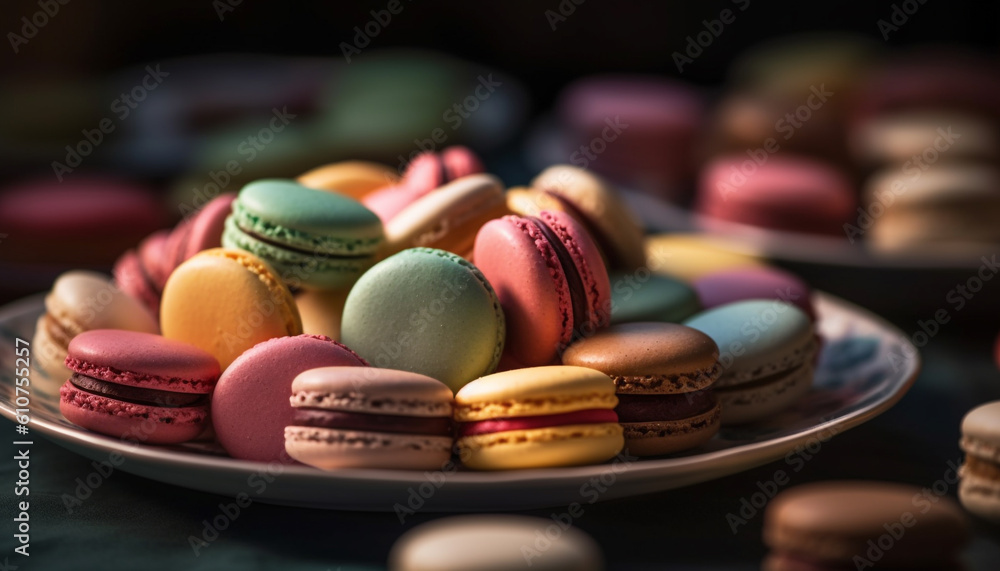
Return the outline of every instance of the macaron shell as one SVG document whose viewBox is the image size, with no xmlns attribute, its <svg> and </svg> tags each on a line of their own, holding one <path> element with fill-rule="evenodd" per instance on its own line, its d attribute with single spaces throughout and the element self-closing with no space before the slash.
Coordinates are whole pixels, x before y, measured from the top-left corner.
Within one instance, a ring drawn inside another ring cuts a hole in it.
<svg viewBox="0 0 1000 571">
<path fill-rule="evenodd" d="M 428 376 L 406 371 L 368 367 L 323 367 L 304 371 L 293 379 L 291 403 L 293 407 L 307 407 L 350 412 L 423 417 L 451 417 L 453 393 L 445 384 Z"/>
<path fill-rule="evenodd" d="M 707 310 L 686 321 L 685 325 L 703 331 L 716 342 L 724 370 L 716 386 L 721 387 L 743 383 L 795 368 L 804 363 L 811 362 L 818 346 L 812 321 L 800 309 L 787 303 L 775 300 L 746 300 L 732 303 Z"/>
<path fill-rule="evenodd" d="M 161 323 L 164 336 L 193 344 L 215 356 L 223 370 L 246 350 L 267 339 L 301 333 L 301 321 L 291 294 L 265 263 L 245 252 L 222 249 L 211 249 L 198 254 L 177 268 L 166 284 L 161 311 Z"/>
<path fill-rule="evenodd" d="M 158 329 L 155 319 L 143 309 L 142 305 L 122 292 L 106 277 L 97 273 L 81 271 L 72 271 L 61 275 L 54 284 L 51 292 L 46 296 L 45 303 L 47 312 L 69 331 L 75 334 L 91 329 L 122 329 L 150 333 L 157 333 Z"/>
<path fill-rule="evenodd" d="M 65 365 L 66 349 L 64 342 L 53 337 L 46 323 L 47 314 L 43 314 L 36 322 L 35 334 L 32 340 L 32 353 L 35 369 L 41 375 L 34 375 L 31 380 L 31 385 L 37 393 L 53 396 L 57 395 L 60 387 L 72 373 Z"/>
<path fill-rule="evenodd" d="M 960 472 L 961 479 L 959 485 L 958 494 L 961 505 L 970 512 L 980 517 L 996 522 L 1000 522 L 1000 481 L 973 475 L 963 468 Z"/>
<path fill-rule="evenodd" d="M 624 443 L 620 424 L 597 423 L 511 431 L 477 435 L 459 439 L 457 443 L 462 464 L 473 470 L 502 470 L 584 465 L 602 462 L 612 458 L 622 450 Z"/>
<path fill-rule="evenodd" d="M 604 571 L 604 562 L 598 544 L 575 526 L 568 527 L 544 544 L 547 549 L 531 551 L 531 559 L 526 561 L 523 547 L 532 545 L 537 539 L 537 533 L 552 524 L 550 519 L 503 514 L 457 516 L 437 519 L 419 526 L 403 535 L 395 544 L 389 554 L 389 571 L 508 571 L 518 569 L 531 569 L 539 571 Z"/>
<path fill-rule="evenodd" d="M 556 165 L 548 168 L 531 181 L 531 186 L 561 196 L 586 220 L 579 220 L 585 226 L 593 229 L 599 243 L 606 246 L 606 253 L 612 266 L 631 271 L 645 265 L 642 226 L 610 185 L 606 181 L 586 170 L 571 165 Z"/>
<path fill-rule="evenodd" d="M 345 468 L 370 468 L 424 470 L 439 470 L 450 460 L 453 442 L 451 438 L 445 437 L 344 430 L 295 426 L 285 427 L 285 448 L 289 456 L 305 464 L 325 470 L 335 470 Z"/>
<path fill-rule="evenodd" d="M 645 271 L 638 271 L 632 274 L 613 274 L 609 276 L 612 294 L 611 315 L 611 324 L 656 321 L 674 323 L 679 323 L 699 312 L 703 308 L 694 289 L 682 281 L 666 276 Z"/>
<path fill-rule="evenodd" d="M 961 427 L 962 433 L 961 448 L 966 453 L 991 462 L 1000 464 L 1000 401 L 995 401 L 978 406 L 967 413 L 962 421 Z"/>
<path fill-rule="evenodd" d="M 74 424 L 92 431 L 122 439 L 128 439 L 149 444 L 165 444 L 180 443 L 193 439 L 203 432 L 207 425 L 208 406 L 172 408 L 139 405 L 89 393 L 76 388 L 70 381 L 66 381 L 60 390 L 59 408 L 64 417 Z"/>
<path fill-rule="evenodd" d="M 709 387 L 715 382 L 720 373 L 718 348 L 712 338 L 698 330 L 678 324 L 642 322 L 613 326 L 571 345 L 563 355 L 563 364 L 596 369 L 614 378 L 619 393 L 640 394 L 670 394 L 694 391 Z"/>
<path fill-rule="evenodd" d="M 412 371 L 440 380 L 454 390 L 476 378 L 493 372 L 499 361 L 505 339 L 505 317 L 492 287 L 477 267 L 457 255 L 437 249 L 413 248 L 401 252 L 377 264 L 360 278 L 349 294 L 344 308 L 342 335 L 344 342 L 377 367 Z"/>
<path fill-rule="evenodd" d="M 446 250 L 471 259 L 476 233 L 488 221 L 508 214 L 501 181 L 492 175 L 476 174 L 453 181 L 429 193 L 405 207 L 386 224 L 386 243 L 383 255 L 389 255 L 410 247 L 428 247 Z"/>
<path fill-rule="evenodd" d="M 714 389 L 722 404 L 722 424 L 732 425 L 763 420 L 791 406 L 810 391 L 814 377 L 814 370 L 811 364 L 806 364 L 778 376 L 762 386 L 755 383 L 748 386 L 740 385 L 729 387 L 718 387 Z"/>
<path fill-rule="evenodd" d="M 895 549 L 886 549 L 878 565 L 893 568 L 927 567 L 938 561 L 945 564 L 953 561 L 959 549 L 967 542 L 969 534 L 968 521 L 956 503 L 946 496 L 937 497 L 935 502 L 915 503 L 913 499 L 921 494 L 920 487 L 884 482 L 855 481 L 825 482 L 802 485 L 786 490 L 771 500 L 764 514 L 764 542 L 776 551 L 803 555 L 816 560 L 852 564 L 856 555 L 863 554 L 869 548 L 868 541 L 887 533 L 886 525 L 900 522 L 907 512 L 915 523 L 905 527 L 905 534 L 895 542 Z"/>
<path fill-rule="evenodd" d="M 311 188 L 335 192 L 359 200 L 367 194 L 380 188 L 394 184 L 399 180 L 394 168 L 377 163 L 365 161 L 344 161 L 321 166 L 302 174 L 296 179 L 299 184 Z"/>
<path fill-rule="evenodd" d="M 152 315 L 158 315 L 161 301 L 161 293 L 157 288 L 152 275 L 144 266 L 140 256 L 135 250 L 129 250 L 117 260 L 113 269 L 115 280 L 121 290 L 144 305 L 146 312 Z"/>
<path fill-rule="evenodd" d="M 511 370 L 479 378 L 463 387 L 455 396 L 455 420 L 461 422 L 477 421 L 490 419 L 554 414 L 598 408 L 612 409 L 618 404 L 613 381 L 606 375 L 591 368 L 568 366 L 546 366 Z"/>
<path fill-rule="evenodd" d="M 760 267 L 725 270 L 698 277 L 692 284 L 702 305 L 708 309 L 735 302 L 751 299 L 779 299 L 794 305 L 803 311 L 815 322 L 816 316 L 811 297 L 811 290 L 805 282 L 793 274 L 774 268 Z"/>
<path fill-rule="evenodd" d="M 181 259 L 177 261 L 177 265 L 204 250 L 221 247 L 225 221 L 231 212 L 233 203 L 238 195 L 233 192 L 219 195 L 204 205 L 198 213 L 186 223 L 188 227 L 180 251 Z"/>
<path fill-rule="evenodd" d="M 656 234 L 646 238 L 646 254 L 648 267 L 655 272 L 689 282 L 705 274 L 738 267 L 759 266 L 764 265 L 758 256 L 736 252 L 736 245 L 729 245 L 723 240 L 688 234 Z"/>
<path fill-rule="evenodd" d="M 327 338 L 305 335 L 283 337 L 262 342 L 239 356 L 220 378 L 213 395 L 211 406 L 212 422 L 219 442 L 231 456 L 239 459 L 263 461 L 280 461 L 285 454 L 284 429 L 293 423 L 294 410 L 289 401 L 292 382 L 296 375 L 308 369 L 330 366 L 367 366 L 366 362 L 348 348 Z"/>
<path fill-rule="evenodd" d="M 324 290 L 306 289 L 299 292 L 295 297 L 295 302 L 301 318 L 303 333 L 323 335 L 336 340 L 340 340 L 341 332 L 341 321 L 344 307 L 349 291 L 349 287 L 340 289 Z"/>
<path fill-rule="evenodd" d="M 75 337 L 69 344 L 66 364 L 73 371 L 94 378 L 117 384 L 183 393 L 207 394 L 211 392 L 220 374 L 219 364 L 212 355 L 190 344 L 153 334 L 107 329 L 87 331 Z"/>
<path fill-rule="evenodd" d="M 690 449 L 702 445 L 711 439 L 719 431 L 722 409 L 721 403 L 717 403 L 713 409 L 696 416 L 682 420 L 621 423 L 625 442 L 625 450 L 629 455 L 644 456 L 656 456 Z"/>
</svg>

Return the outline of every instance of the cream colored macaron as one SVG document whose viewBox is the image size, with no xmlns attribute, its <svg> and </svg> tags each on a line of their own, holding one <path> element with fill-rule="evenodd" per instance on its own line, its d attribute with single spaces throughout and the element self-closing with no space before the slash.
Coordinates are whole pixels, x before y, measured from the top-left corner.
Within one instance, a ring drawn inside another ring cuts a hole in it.
<svg viewBox="0 0 1000 571">
<path fill-rule="evenodd" d="M 1000 400 L 976 407 L 964 417 L 961 427 L 962 431 L 961 447 L 967 456 L 960 472 L 959 499 L 966 509 L 982 517 L 995 521 L 1000 522 Z"/>
<path fill-rule="evenodd" d="M 480 378 L 463 387 L 455 396 L 455 419 L 458 423 L 458 444 L 461 461 L 468 467 L 480 470 L 497 470 L 590 464 L 608 460 L 620 452 L 624 444 L 622 429 L 614 410 L 618 402 L 613 379 L 598 371 L 582 367 L 549 366 L 510 370 Z"/>
</svg>

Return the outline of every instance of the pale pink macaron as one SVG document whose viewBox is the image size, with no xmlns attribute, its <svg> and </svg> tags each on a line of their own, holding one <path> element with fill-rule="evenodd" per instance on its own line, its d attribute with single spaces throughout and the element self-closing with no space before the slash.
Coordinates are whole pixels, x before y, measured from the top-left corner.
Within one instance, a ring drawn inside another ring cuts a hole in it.
<svg viewBox="0 0 1000 571">
<path fill-rule="evenodd" d="M 769 155 L 762 149 L 757 159 L 746 155 L 735 155 L 718 158 L 705 167 L 700 178 L 696 207 L 700 213 L 713 218 L 755 226 L 788 231 L 819 234 L 842 234 L 844 225 L 857 215 L 857 193 L 844 174 L 832 166 L 810 159 L 799 157 Z"/>
<path fill-rule="evenodd" d="M 411 203 L 449 182 L 469 175 L 484 172 L 484 168 L 479 158 L 469 149 L 463 146 L 453 146 L 445 149 L 440 153 L 428 152 L 420 155 L 413 159 L 407 168 L 400 183 L 377 190 L 363 197 L 362 202 L 367 208 L 376 213 L 383 222 L 387 222 Z"/>
<path fill-rule="evenodd" d="M 285 429 L 285 448 L 289 455 L 303 463 L 327 470 L 358 467 L 427 470 L 440 469 L 452 457 L 452 391 L 444 383 L 424 375 L 405 371 L 364 367 L 324 367 L 301 372 L 291 384 L 291 404 L 294 408 L 294 419 Z"/>
</svg>

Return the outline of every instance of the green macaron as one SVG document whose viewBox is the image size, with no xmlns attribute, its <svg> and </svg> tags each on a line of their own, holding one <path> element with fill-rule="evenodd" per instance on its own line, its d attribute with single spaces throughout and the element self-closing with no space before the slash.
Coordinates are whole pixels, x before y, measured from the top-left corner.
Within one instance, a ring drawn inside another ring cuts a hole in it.
<svg viewBox="0 0 1000 571">
<path fill-rule="evenodd" d="M 702 306 L 694 289 L 684 282 L 665 276 L 640 269 L 636 272 L 613 274 L 610 278 L 612 297 L 611 324 L 653 321 L 679 323 L 699 312 Z"/>
<path fill-rule="evenodd" d="M 341 340 L 376 367 L 412 371 L 440 380 L 456 391 L 467 383 L 496 369 L 502 352 L 506 333 L 504 315 L 494 290 L 478 268 L 459 256 L 442 250 L 427 248 L 412 248 L 391 256 L 375 265 L 358 280 L 348 295 L 343 312 Z"/>
<path fill-rule="evenodd" d="M 356 200 L 335 193 L 307 188 L 291 180 L 265 179 L 250 183 L 241 190 L 226 224 L 222 242 L 225 247 L 245 250 L 270 263 L 289 286 L 311 289 L 335 289 L 348 287 L 374 263 L 374 256 L 383 239 L 383 227 L 378 217 Z"/>
</svg>

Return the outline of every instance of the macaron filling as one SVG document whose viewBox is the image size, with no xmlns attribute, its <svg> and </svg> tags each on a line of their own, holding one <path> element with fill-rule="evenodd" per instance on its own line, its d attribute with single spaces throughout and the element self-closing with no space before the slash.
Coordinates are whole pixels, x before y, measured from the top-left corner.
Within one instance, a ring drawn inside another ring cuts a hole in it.
<svg viewBox="0 0 1000 571">
<path fill-rule="evenodd" d="M 288 243 L 273 239 L 246 226 L 240 223 L 240 219 L 236 219 L 235 224 L 238 229 L 251 238 L 257 241 L 282 250 L 311 257 L 318 257 L 332 259 L 347 259 L 368 258 L 371 254 L 368 252 L 344 253 L 334 254 L 329 252 L 318 250 L 310 250 Z"/>
<path fill-rule="evenodd" d="M 297 426 L 359 431 L 437 436 L 450 436 L 452 429 L 451 417 L 423 417 L 375 414 L 303 407 L 295 409 L 293 425 Z"/>
<path fill-rule="evenodd" d="M 616 251 L 605 233 L 599 229 L 594 220 L 572 202 L 555 192 L 545 189 L 541 189 L 542 193 L 556 200 L 565 210 L 569 214 L 582 225 L 592 238 L 605 258 Z"/>
<path fill-rule="evenodd" d="M 572 310 L 572 321 L 571 328 L 579 327 L 587 321 L 587 309 L 586 290 L 581 276 L 573 259 L 565 245 L 555 232 L 544 222 L 540 219 L 535 217 L 525 217 L 529 222 L 534 225 L 550 244 L 566 277 L 569 290 Z"/>
<path fill-rule="evenodd" d="M 382 241 L 381 224 L 372 226 L 378 230 L 367 230 L 365 236 L 350 239 L 305 232 L 271 223 L 246 208 L 240 200 L 236 200 L 233 205 L 233 212 L 226 222 L 227 226 L 231 224 L 249 237 L 266 244 L 293 252 L 311 255 L 319 253 L 327 257 L 342 257 L 347 258 L 371 256 Z"/>
<path fill-rule="evenodd" d="M 706 389 L 692 392 L 677 394 L 645 395 L 618 394 L 619 403 L 615 410 L 621 423 L 683 420 L 709 412 L 718 404 L 718 398 L 711 389 Z"/>
<path fill-rule="evenodd" d="M 134 404 L 170 408 L 176 408 L 196 406 L 207 404 L 208 394 L 184 393 L 123 385 L 94 378 L 78 373 L 74 373 L 69 380 L 71 384 L 80 390 L 88 393 Z"/>
<path fill-rule="evenodd" d="M 517 430 L 525 430 L 584 424 L 619 423 L 618 415 L 611 409 L 590 409 L 563 413 L 522 417 L 500 418 L 459 424 L 459 436 L 464 437 Z"/>
<path fill-rule="evenodd" d="M 810 365 L 808 364 L 800 364 L 798 366 L 778 371 L 756 379 L 736 384 L 728 384 L 723 386 L 715 385 L 714 390 L 721 392 L 733 391 L 733 392 L 762 387 L 770 384 L 774 384 L 782 382 L 786 380 L 795 373 Z"/>
<path fill-rule="evenodd" d="M 1000 464 L 975 456 L 967 455 L 962 469 L 968 475 L 974 476 L 986 479 L 1000 481 Z"/>
</svg>

